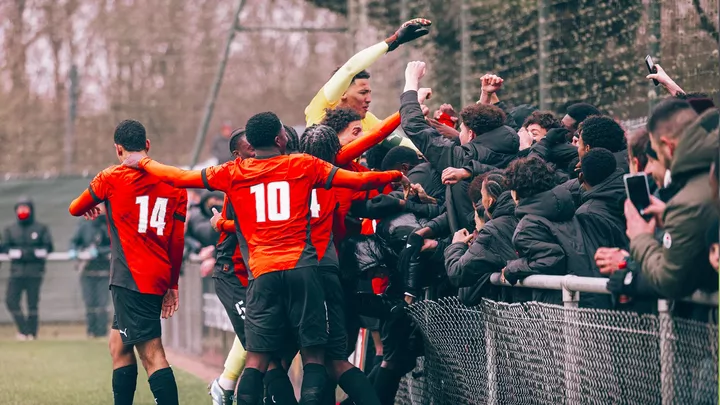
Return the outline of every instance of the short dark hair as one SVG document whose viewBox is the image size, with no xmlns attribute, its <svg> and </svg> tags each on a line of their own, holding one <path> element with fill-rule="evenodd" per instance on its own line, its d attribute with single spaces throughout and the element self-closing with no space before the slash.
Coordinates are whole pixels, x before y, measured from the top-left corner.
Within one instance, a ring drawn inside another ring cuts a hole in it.
<svg viewBox="0 0 720 405">
<path fill-rule="evenodd" d="M 299 145 L 300 143 L 298 134 L 296 130 L 291 126 L 283 125 L 285 129 L 288 138 L 288 142 L 286 148 L 288 152 L 295 152 L 299 151 L 300 146 Z"/>
<path fill-rule="evenodd" d="M 581 161 L 581 168 L 584 182 L 593 187 L 599 184 L 616 171 L 617 166 L 617 162 L 612 152 L 603 148 L 594 148 L 587 152 Z"/>
<path fill-rule="evenodd" d="M 515 191 L 518 199 L 527 198 L 552 189 L 556 186 L 554 171 L 543 159 L 535 156 L 525 158 L 521 158 L 511 162 L 505 172 L 506 177 L 509 190 Z"/>
<path fill-rule="evenodd" d="M 352 80 L 350 84 L 355 83 L 356 80 L 361 79 L 370 79 L 371 75 L 370 74 L 367 70 L 362 70 L 355 75 Z M 340 66 L 333 71 L 333 75 L 338 72 L 341 68 Z"/>
<path fill-rule="evenodd" d="M 254 148 L 270 147 L 275 145 L 275 139 L 278 135 L 283 125 L 277 115 L 272 112 L 262 112 L 251 117 L 246 124 L 246 137 L 251 146 Z"/>
<path fill-rule="evenodd" d="M 590 149 L 599 147 L 607 149 L 613 153 L 621 151 L 626 148 L 625 131 L 612 117 L 606 116 L 590 116 L 583 121 L 579 128 L 580 136 L 584 144 L 589 146 Z"/>
<path fill-rule="evenodd" d="M 356 111 L 350 108 L 337 108 L 333 109 L 326 109 L 326 114 L 321 123 L 322 125 L 326 125 L 332 128 L 338 134 L 344 130 L 353 122 L 362 120 L 361 115 Z"/>
<path fill-rule="evenodd" d="M 306 128 L 300 141 L 299 151 L 316 157 L 320 159 L 334 164 L 336 155 L 340 149 L 340 143 L 336 132 L 328 126 L 324 125 L 313 125 Z"/>
<path fill-rule="evenodd" d="M 653 110 L 647 123 L 647 131 L 653 136 L 659 137 L 660 135 L 675 136 L 679 135 L 680 129 L 687 124 L 686 119 L 679 122 L 673 122 L 675 117 L 680 113 L 684 111 L 691 111 L 695 112 L 691 104 L 687 101 L 672 97 L 664 100 L 656 105 Z M 663 135 L 658 133 L 662 126 Z"/>
<path fill-rule="evenodd" d="M 530 125 L 536 124 L 547 131 L 556 128 L 562 128 L 562 125 L 559 120 L 555 117 L 553 113 L 549 111 L 534 111 L 526 118 L 522 126 L 526 128 Z"/>
<path fill-rule="evenodd" d="M 479 104 L 472 104 L 462 109 L 460 115 L 462 122 L 478 136 L 503 126 L 505 122 L 506 116 L 502 109 L 493 105 Z"/>
<path fill-rule="evenodd" d="M 486 190 L 491 197 L 497 200 L 497 199 L 503 192 L 507 191 L 507 179 L 504 170 L 495 169 L 484 173 L 474 178 L 470 184 L 468 189 L 468 193 L 471 200 L 476 206 L 482 197 L 482 185 L 485 183 Z"/>
<path fill-rule="evenodd" d="M 240 127 L 242 128 L 236 128 L 236 129 L 232 131 L 229 142 L 229 148 L 231 153 L 232 153 L 237 150 L 239 141 L 246 136 L 246 132 L 244 128 Z"/>
<path fill-rule="evenodd" d="M 392 170 L 405 163 L 414 166 L 420 163 L 417 154 L 417 152 L 410 148 L 403 146 L 396 146 L 389 150 L 383 159 L 381 165 L 381 170 L 383 171 Z"/>
<path fill-rule="evenodd" d="M 576 127 L 586 119 L 590 116 L 602 115 L 601 111 L 593 105 L 586 103 L 576 103 L 571 105 L 567 109 L 566 114 L 576 121 Z"/>
<path fill-rule="evenodd" d="M 138 121 L 134 120 L 124 120 L 116 126 L 114 134 L 114 143 L 121 146 L 128 152 L 134 152 L 145 151 L 147 140 L 145 127 Z"/>
<path fill-rule="evenodd" d="M 373 170 L 381 170 L 383 160 L 389 151 L 388 148 L 380 144 L 378 144 L 368 150 L 365 154 L 366 159 L 367 163 L 367 167 Z"/>
<path fill-rule="evenodd" d="M 647 130 L 643 128 L 640 128 L 630 133 L 627 138 L 628 148 L 632 157 L 638 159 L 638 170 L 644 170 L 647 164 L 648 158 L 647 149 L 650 142 L 649 134 Z"/>
</svg>

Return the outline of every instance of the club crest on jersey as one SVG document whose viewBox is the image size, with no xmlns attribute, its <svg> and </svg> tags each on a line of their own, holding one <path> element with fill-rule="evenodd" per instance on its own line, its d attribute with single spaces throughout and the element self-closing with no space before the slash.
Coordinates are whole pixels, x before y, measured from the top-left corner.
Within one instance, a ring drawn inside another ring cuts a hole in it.
<svg viewBox="0 0 720 405">
<path fill-rule="evenodd" d="M 32 232 L 31 234 L 31 238 L 34 240 L 38 238 L 38 233 L 36 232 Z"/>
</svg>

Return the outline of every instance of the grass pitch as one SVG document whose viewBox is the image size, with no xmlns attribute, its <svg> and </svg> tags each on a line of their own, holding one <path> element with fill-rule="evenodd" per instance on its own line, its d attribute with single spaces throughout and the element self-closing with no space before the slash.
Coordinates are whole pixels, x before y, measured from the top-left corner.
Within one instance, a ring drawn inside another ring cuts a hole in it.
<svg viewBox="0 0 720 405">
<path fill-rule="evenodd" d="M 0 339 L 0 405 L 42 405 L 113 404 L 111 389 L 111 363 L 106 341 L 98 340 L 79 341 L 75 340 L 42 340 L 37 341 L 20 342 L 4 339 Z M 180 404 L 206 404 L 210 402 L 206 387 L 207 383 L 177 368 L 173 368 L 179 390 Z M 146 373 L 139 363 L 138 380 L 134 405 L 154 405 L 154 400 L 148 385 Z"/>
</svg>

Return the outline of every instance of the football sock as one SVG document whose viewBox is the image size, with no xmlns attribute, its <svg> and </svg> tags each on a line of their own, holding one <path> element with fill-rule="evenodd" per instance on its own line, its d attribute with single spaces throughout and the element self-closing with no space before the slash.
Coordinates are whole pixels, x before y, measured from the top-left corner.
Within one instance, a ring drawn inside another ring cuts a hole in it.
<svg viewBox="0 0 720 405">
<path fill-rule="evenodd" d="M 219 386 L 225 390 L 235 390 L 239 377 L 245 365 L 246 357 L 247 353 L 236 335 L 231 349 L 227 356 L 224 366 L 224 370 L 218 380 Z"/>
<path fill-rule="evenodd" d="M 322 394 L 326 384 L 327 376 L 325 366 L 321 364 L 309 363 L 304 366 L 304 372 L 301 391 L 301 396 L 300 405 L 316 405 L 320 404 Z"/>
<path fill-rule="evenodd" d="M 114 405 L 132 405 L 137 382 L 137 364 L 132 364 L 130 365 L 121 367 L 117 369 L 113 370 L 112 381 L 112 386 L 114 401 Z"/>
<path fill-rule="evenodd" d="M 148 378 L 149 384 L 157 405 L 178 405 L 179 401 L 178 396 L 178 390 L 172 369 L 167 367 L 156 371 Z"/>
<path fill-rule="evenodd" d="M 262 396 L 263 388 L 263 374 L 258 369 L 252 368 L 245 368 L 240 379 L 240 382 L 238 386 L 236 399 L 238 405 L 257 405 Z"/>
<path fill-rule="evenodd" d="M 374 389 L 367 377 L 357 368 L 353 367 L 341 375 L 338 382 L 343 391 L 351 398 L 356 405 L 380 405 L 380 402 Z"/>
<path fill-rule="evenodd" d="M 294 389 L 286 371 L 282 368 L 276 368 L 267 372 L 264 380 L 266 388 L 265 404 L 297 404 L 297 401 L 295 397 Z"/>
<path fill-rule="evenodd" d="M 399 383 L 402 376 L 393 370 L 381 367 L 380 367 L 377 372 L 374 384 L 374 387 L 381 404 L 384 405 L 393 405 L 396 394 L 399 387 Z"/>
<path fill-rule="evenodd" d="M 380 364 L 376 364 L 372 369 L 368 375 L 368 378 L 370 382 L 374 385 L 375 380 L 377 376 L 377 374 L 381 366 Z"/>
<path fill-rule="evenodd" d="M 322 395 L 321 405 L 336 405 L 336 397 L 335 393 L 337 385 L 332 379 L 328 378 Z"/>
</svg>

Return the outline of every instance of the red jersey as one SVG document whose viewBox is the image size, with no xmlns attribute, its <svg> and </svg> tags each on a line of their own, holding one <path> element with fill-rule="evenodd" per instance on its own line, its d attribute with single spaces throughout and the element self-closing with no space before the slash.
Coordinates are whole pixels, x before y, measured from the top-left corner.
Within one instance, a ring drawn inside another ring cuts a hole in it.
<svg viewBox="0 0 720 405">
<path fill-rule="evenodd" d="M 336 220 L 335 218 L 337 211 L 337 201 L 335 196 L 336 190 L 317 189 L 312 191 L 311 202 L 311 235 L 312 243 L 317 250 L 319 263 L 320 266 L 328 266 L 339 267 L 339 261 L 333 240 L 333 225 Z"/>
<path fill-rule="evenodd" d="M 237 234 L 234 226 L 228 230 L 224 229 L 223 225 L 219 223 L 218 227 L 222 230 L 216 246 L 216 260 L 215 269 L 221 274 L 227 274 L 232 267 L 234 276 L 237 277 L 241 284 L 246 287 L 248 286 L 248 271 L 241 252 Z M 223 206 L 222 218 L 228 221 L 234 221 L 235 217 L 234 210 L 226 195 Z"/>
<path fill-rule="evenodd" d="M 99 203 L 104 202 L 107 212 L 108 225 L 111 242 L 111 253 L 110 284 L 147 294 L 164 295 L 169 288 L 177 288 L 177 284 L 184 246 L 184 224 L 187 208 L 187 192 L 164 183 L 157 177 L 137 170 L 122 166 L 113 166 L 99 173 L 92 181 L 87 191 L 72 203 L 70 210 L 71 214 L 80 216 Z"/>
<path fill-rule="evenodd" d="M 252 275 L 256 278 L 266 273 L 318 265 L 317 252 L 310 239 L 309 230 L 311 191 L 317 187 L 329 186 L 337 169 L 333 165 L 308 155 L 294 154 L 239 160 L 202 170 L 202 176 L 207 188 L 224 191 L 238 214 L 235 224 L 239 231 L 238 237 L 243 255 L 247 260 Z"/>
</svg>

